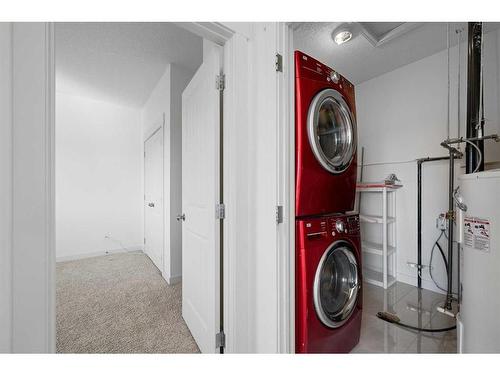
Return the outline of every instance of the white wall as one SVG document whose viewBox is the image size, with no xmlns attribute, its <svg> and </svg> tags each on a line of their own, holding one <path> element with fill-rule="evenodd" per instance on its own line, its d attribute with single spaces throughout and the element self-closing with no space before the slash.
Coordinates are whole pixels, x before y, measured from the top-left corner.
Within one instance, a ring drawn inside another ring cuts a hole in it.
<svg viewBox="0 0 500 375">
<path fill-rule="evenodd" d="M 169 64 L 166 68 L 165 72 L 152 92 L 142 111 L 143 140 L 147 139 L 159 126 L 164 126 L 164 208 L 165 212 L 164 253 L 164 268 L 162 272 L 165 279 L 170 283 L 180 282 L 182 269 L 182 225 L 175 219 L 182 209 L 182 152 L 181 148 L 182 128 L 182 113 L 181 98 L 182 92 L 194 74 L 174 64 Z"/>
<path fill-rule="evenodd" d="M 447 136 L 447 50 L 436 54 L 365 82 L 356 86 L 356 101 L 359 139 L 358 151 L 365 147 L 364 181 L 379 181 L 391 173 L 396 173 L 405 186 L 397 192 L 397 206 L 398 280 L 416 285 L 416 270 L 407 266 L 407 262 L 416 262 L 416 163 L 414 159 L 429 156 L 447 156 L 446 151 L 439 145 Z M 430 250 L 439 232 L 435 226 L 435 218 L 447 209 L 447 161 L 423 164 L 423 264 L 429 264 Z M 498 121 L 498 71 L 499 33 L 494 32 L 486 35 L 485 62 L 485 109 L 487 121 L 485 133 L 500 132 Z M 451 50 L 451 103 L 450 107 L 451 137 L 457 136 L 457 47 Z M 466 44 L 461 47 L 462 84 L 461 91 L 461 135 L 465 134 L 466 96 Z M 447 284 L 440 256 L 436 250 L 433 262 L 434 274 L 442 287 Z M 500 161 L 500 146 L 489 141 L 485 146 L 488 161 Z M 376 202 L 364 194 L 362 204 L 362 211 L 374 211 Z M 427 270 L 423 274 L 425 288 L 436 290 Z M 376 266 L 374 260 L 367 257 L 366 262 Z M 462 170 L 457 168 L 457 175 Z M 447 245 L 443 238 L 442 245 Z"/>
<path fill-rule="evenodd" d="M 143 177 L 142 130 L 139 110 L 57 91 L 56 98 L 56 253 L 58 261 L 94 255 L 104 255 L 106 251 L 142 250 L 143 238 Z M 104 238 L 109 234 L 111 238 Z"/>
<path fill-rule="evenodd" d="M 9 352 L 11 348 L 11 312 L 12 307 L 11 282 L 12 242 L 12 69 L 12 25 L 8 23 L 0 23 L 0 177 L 0 221 L 0 353 Z"/>
</svg>

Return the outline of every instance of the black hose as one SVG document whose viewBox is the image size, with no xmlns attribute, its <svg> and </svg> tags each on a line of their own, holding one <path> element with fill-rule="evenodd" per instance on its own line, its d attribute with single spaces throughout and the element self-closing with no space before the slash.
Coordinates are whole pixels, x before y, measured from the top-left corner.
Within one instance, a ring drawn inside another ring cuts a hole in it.
<svg viewBox="0 0 500 375">
<path fill-rule="evenodd" d="M 448 268 L 449 266 L 445 256 L 444 252 L 442 248 L 438 242 L 435 243 L 435 244 L 438 248 L 442 256 L 444 263 L 446 272 L 447 270 L 448 272 Z"/>
<path fill-rule="evenodd" d="M 443 332 L 450 331 L 454 329 L 456 329 L 456 325 L 450 327 L 431 329 L 433 328 L 424 328 L 411 326 L 407 324 L 401 322 L 399 318 L 396 315 L 385 312 L 378 312 L 377 317 L 389 323 L 390 323 L 409 329 L 425 332 Z"/>
<path fill-rule="evenodd" d="M 446 275 L 448 275 L 448 262 L 445 255 L 443 250 L 439 243 L 439 242 L 443 235 L 447 238 L 449 237 L 446 234 L 445 230 L 441 230 L 441 234 L 438 237 L 433 246 L 431 250 L 429 265 L 429 273 L 432 280 L 438 289 L 443 290 L 441 291 L 447 292 L 447 290 L 440 286 L 434 278 L 432 271 L 432 268 L 433 256 L 435 248 L 438 247 L 439 250 L 443 260 L 446 272 Z"/>
<path fill-rule="evenodd" d="M 456 325 L 450 327 L 440 328 L 427 328 L 415 327 L 401 322 L 398 316 L 387 312 L 378 312 L 377 317 L 389 323 L 391 323 L 401 327 L 422 332 L 436 333 L 441 332 L 445 332 L 450 331 L 456 329 Z M 431 253 L 429 265 L 429 272 L 432 280 L 438 288 L 444 291 L 448 291 L 438 285 L 434 278 L 432 274 L 432 264 L 433 254 L 436 247 L 438 248 L 443 260 L 447 276 L 449 266 L 448 261 L 441 246 L 440 247 L 439 241 L 444 234 L 446 236 L 445 230 L 441 230 L 441 233 L 435 242 L 431 250 Z"/>
</svg>

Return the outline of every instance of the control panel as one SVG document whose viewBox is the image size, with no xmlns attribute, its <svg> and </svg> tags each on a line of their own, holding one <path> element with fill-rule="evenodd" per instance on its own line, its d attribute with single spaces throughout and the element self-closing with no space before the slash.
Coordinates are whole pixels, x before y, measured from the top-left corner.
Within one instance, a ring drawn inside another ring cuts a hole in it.
<svg viewBox="0 0 500 375">
<path fill-rule="evenodd" d="M 306 221 L 305 224 L 305 231 L 306 235 L 308 238 L 313 237 L 324 237 L 328 236 L 327 220 L 326 219 L 324 220 L 316 220 Z"/>
<path fill-rule="evenodd" d="M 314 238 L 335 237 L 341 235 L 358 235 L 360 231 L 359 215 L 353 215 L 349 216 L 343 215 L 338 216 L 333 216 L 317 219 L 319 218 L 312 219 L 309 221 L 305 221 L 305 233 L 308 239 Z"/>
<path fill-rule="evenodd" d="M 297 74 L 300 76 L 308 77 L 315 80 L 325 81 L 332 84 L 339 85 L 341 89 L 343 86 L 347 86 L 350 88 L 354 88 L 353 84 L 340 74 L 336 71 L 329 67 L 321 63 L 315 59 L 302 53 L 299 53 L 299 60 L 295 62 L 298 64 L 299 71 Z"/>
</svg>

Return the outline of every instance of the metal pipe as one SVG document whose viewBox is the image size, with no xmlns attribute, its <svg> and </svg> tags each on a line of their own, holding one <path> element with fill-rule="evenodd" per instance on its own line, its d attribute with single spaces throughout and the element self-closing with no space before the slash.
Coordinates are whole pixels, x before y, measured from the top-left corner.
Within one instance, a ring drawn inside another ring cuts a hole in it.
<svg viewBox="0 0 500 375">
<path fill-rule="evenodd" d="M 440 145 L 445 148 L 451 153 L 452 153 L 456 156 L 462 156 L 462 153 L 457 149 L 451 146 L 447 143 L 444 140 Z"/>
<path fill-rule="evenodd" d="M 458 61 L 458 66 L 457 73 L 458 71 L 457 84 L 457 99 L 458 103 L 457 108 L 457 121 L 458 125 L 457 134 L 460 139 L 461 135 L 461 37 L 462 29 L 457 29 L 456 31 L 457 35 L 457 39 L 458 49 L 457 53 L 458 55 L 457 59 Z"/>
<path fill-rule="evenodd" d="M 449 161 L 449 200 L 447 217 L 448 219 L 448 269 L 447 276 L 448 280 L 447 287 L 447 294 L 446 298 L 445 309 L 451 310 L 453 297 L 452 292 L 453 282 L 452 278 L 453 276 L 453 243 L 454 221 L 454 195 L 453 197 L 454 190 L 454 161 L 455 153 L 450 148 Z"/>
<path fill-rule="evenodd" d="M 447 77 L 447 139 L 451 138 L 450 137 L 450 30 L 449 23 L 447 23 Z"/>
<path fill-rule="evenodd" d="M 472 138 L 466 138 L 460 137 L 458 138 L 448 139 L 442 142 L 442 144 L 446 144 L 447 145 L 461 143 L 469 141 L 481 141 L 491 139 L 497 142 L 499 142 L 500 140 L 499 136 L 496 134 L 490 134 L 492 135 L 474 137 Z"/>
<path fill-rule="evenodd" d="M 422 266 L 423 268 L 422 259 L 422 164 L 426 162 L 438 161 L 443 160 L 448 160 L 449 156 L 445 157 L 429 157 L 417 159 L 417 284 L 419 289 L 423 288 L 422 287 Z"/>
<path fill-rule="evenodd" d="M 482 22 L 468 22 L 468 54 L 467 77 L 467 113 L 466 138 L 475 138 L 484 134 L 484 119 L 480 118 L 482 79 L 481 72 L 482 64 L 481 60 L 482 54 L 482 29 L 483 27 Z M 466 174 L 472 173 L 478 165 L 480 151 L 484 155 L 484 143 L 482 140 L 472 141 L 478 146 L 479 151 L 469 144 L 466 145 Z M 484 170 L 484 157 L 478 169 L 479 172 Z"/>
<path fill-rule="evenodd" d="M 422 162 L 417 160 L 417 183 L 418 187 L 417 192 L 417 245 L 417 285 L 420 290 L 422 287 Z"/>
</svg>

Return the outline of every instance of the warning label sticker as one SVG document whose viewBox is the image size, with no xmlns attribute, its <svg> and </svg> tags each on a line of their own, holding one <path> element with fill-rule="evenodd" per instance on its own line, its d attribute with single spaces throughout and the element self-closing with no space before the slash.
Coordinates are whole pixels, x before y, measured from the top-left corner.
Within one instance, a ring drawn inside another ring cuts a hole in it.
<svg viewBox="0 0 500 375">
<path fill-rule="evenodd" d="M 464 217 L 464 243 L 465 247 L 471 248 L 477 250 L 489 252 L 490 248 L 490 222 L 488 219 L 484 219 L 473 217 Z"/>
</svg>

